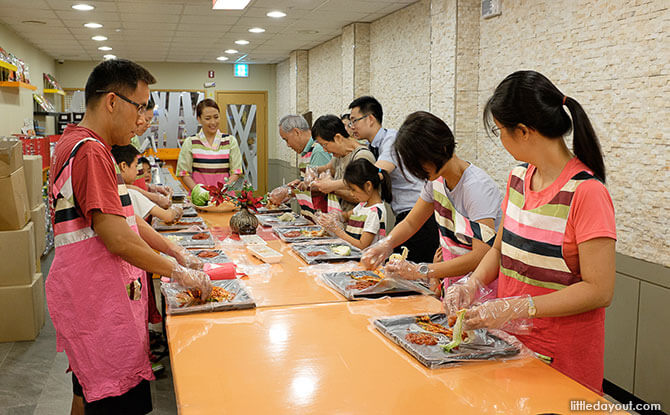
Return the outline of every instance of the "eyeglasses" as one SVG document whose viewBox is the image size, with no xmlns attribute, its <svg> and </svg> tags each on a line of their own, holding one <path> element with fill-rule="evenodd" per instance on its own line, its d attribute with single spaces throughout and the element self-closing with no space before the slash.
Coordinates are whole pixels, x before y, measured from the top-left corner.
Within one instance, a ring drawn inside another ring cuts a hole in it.
<svg viewBox="0 0 670 415">
<path fill-rule="evenodd" d="M 352 128 L 353 128 L 355 123 L 367 117 L 370 114 L 366 114 L 358 118 L 351 120 L 350 121 L 348 124 L 349 127 Z"/>
<path fill-rule="evenodd" d="M 133 105 L 137 108 L 138 115 L 143 116 L 145 112 L 146 108 L 146 104 L 141 104 L 134 101 L 130 99 L 119 93 L 113 91 L 99 90 L 94 91 L 97 93 L 110 93 L 114 94 L 123 100 Z"/>
<path fill-rule="evenodd" d="M 491 133 L 496 137 L 500 137 L 500 128 L 498 126 L 494 126 L 492 127 L 491 128 Z"/>
</svg>

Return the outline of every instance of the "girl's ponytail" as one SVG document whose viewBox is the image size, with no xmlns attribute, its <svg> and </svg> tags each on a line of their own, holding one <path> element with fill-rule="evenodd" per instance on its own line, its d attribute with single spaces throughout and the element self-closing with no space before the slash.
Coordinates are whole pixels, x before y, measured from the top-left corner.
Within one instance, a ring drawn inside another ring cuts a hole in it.
<svg viewBox="0 0 670 415">
<path fill-rule="evenodd" d="M 574 99 L 569 97 L 565 97 L 565 105 L 570 111 L 572 117 L 573 129 L 573 150 L 578 159 L 591 169 L 596 177 L 604 183 L 606 179 L 606 175 L 604 162 L 598 138 L 587 115 L 580 104 Z"/>
<path fill-rule="evenodd" d="M 392 187 L 390 174 L 386 170 L 379 168 L 379 174 L 381 177 L 380 185 L 381 195 L 382 200 L 388 203 L 392 202 Z"/>
<path fill-rule="evenodd" d="M 367 159 L 362 158 L 353 161 L 347 165 L 343 178 L 346 183 L 351 184 L 363 189 L 367 181 L 371 182 L 374 189 L 380 191 L 382 200 L 390 203 L 392 200 L 391 181 L 389 173 L 384 170 L 377 167 Z"/>
</svg>

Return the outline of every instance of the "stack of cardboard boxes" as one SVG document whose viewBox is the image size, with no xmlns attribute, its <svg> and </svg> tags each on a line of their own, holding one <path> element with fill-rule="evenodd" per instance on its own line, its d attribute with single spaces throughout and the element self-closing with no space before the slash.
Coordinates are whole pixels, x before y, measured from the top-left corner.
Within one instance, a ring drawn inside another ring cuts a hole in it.
<svg viewBox="0 0 670 415">
<path fill-rule="evenodd" d="M 45 313 L 44 284 L 39 260 L 44 248 L 45 232 L 45 206 L 41 197 L 42 179 L 42 165 L 40 155 L 33 159 L 29 157 L 24 164 L 21 142 L 16 140 L 0 140 L 0 197 L 3 201 L 0 206 L 0 342 L 30 340 L 35 339 L 44 323 Z M 34 214 L 37 224 L 30 220 Z"/>
</svg>

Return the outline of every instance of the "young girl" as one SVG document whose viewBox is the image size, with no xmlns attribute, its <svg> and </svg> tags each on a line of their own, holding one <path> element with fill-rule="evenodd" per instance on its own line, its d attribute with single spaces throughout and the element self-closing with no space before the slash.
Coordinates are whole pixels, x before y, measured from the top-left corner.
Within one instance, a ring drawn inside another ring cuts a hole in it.
<svg viewBox="0 0 670 415">
<path fill-rule="evenodd" d="M 346 229 L 342 229 L 338 220 L 332 215 L 322 215 L 316 220 L 325 228 L 350 244 L 360 249 L 366 248 L 386 235 L 385 225 L 386 221 L 386 211 L 383 201 L 389 202 L 392 200 L 390 176 L 386 171 L 377 167 L 367 159 L 359 159 L 351 162 L 347 167 L 344 174 L 343 180 L 358 204 L 350 211 L 344 212 L 342 216 L 347 222 Z"/>
</svg>

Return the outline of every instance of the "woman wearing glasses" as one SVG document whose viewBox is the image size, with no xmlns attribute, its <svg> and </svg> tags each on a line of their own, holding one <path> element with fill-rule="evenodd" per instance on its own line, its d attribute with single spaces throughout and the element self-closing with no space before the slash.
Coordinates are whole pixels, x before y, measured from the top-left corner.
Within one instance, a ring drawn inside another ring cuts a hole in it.
<svg viewBox="0 0 670 415">
<path fill-rule="evenodd" d="M 604 349 L 604 328 L 605 308 L 611 303 L 615 278 L 615 246 L 616 234 L 613 203 L 605 186 L 605 167 L 598 140 L 587 115 L 576 100 L 566 96 L 544 76 L 534 71 L 519 71 L 510 75 L 502 81 L 486 104 L 484 114 L 485 122 L 500 139 L 506 150 L 517 160 L 524 162 L 511 171 L 503 204 L 504 215 L 501 232 L 497 234 L 493 247 L 483 259 L 466 284 L 451 287 L 444 298 L 448 314 L 470 305 L 477 287 L 498 280 L 498 298 L 469 309 L 465 315 L 465 328 L 472 329 L 481 327 L 508 328 L 508 322 L 520 319 L 532 319 L 532 328 L 516 336 L 541 358 L 558 370 L 597 392 L 602 393 Z M 573 131 L 573 151 L 569 149 L 563 138 Z"/>
<path fill-rule="evenodd" d="M 184 184 L 191 190 L 196 184 L 215 185 L 219 182 L 233 184 L 242 174 L 242 158 L 236 138 L 230 135 L 225 136 L 219 131 L 220 117 L 220 111 L 216 102 L 211 99 L 205 99 L 196 106 L 197 118 L 202 127 L 201 131 L 194 136 L 187 138 L 182 145 L 177 164 L 177 174 L 182 177 Z"/>
<path fill-rule="evenodd" d="M 433 283 L 441 281 L 444 288 L 475 269 L 492 244 L 502 215 L 500 209 L 502 197 L 496 184 L 485 171 L 454 155 L 455 141 L 450 128 L 439 118 L 427 112 L 420 111 L 409 115 L 398 131 L 394 145 L 397 159 L 404 174 L 409 174 L 425 181 L 421 194 L 411 210 L 403 220 L 396 225 L 390 234 L 365 252 L 361 261 L 368 269 L 375 269 L 390 255 L 394 247 L 400 246 L 417 232 L 431 216 L 435 215 L 440 237 L 439 260 L 432 264 L 404 261 L 391 261 L 384 270 L 391 276 L 407 279 L 421 279 L 430 278 Z M 439 285 L 433 285 L 435 290 L 439 290 Z"/>
</svg>

